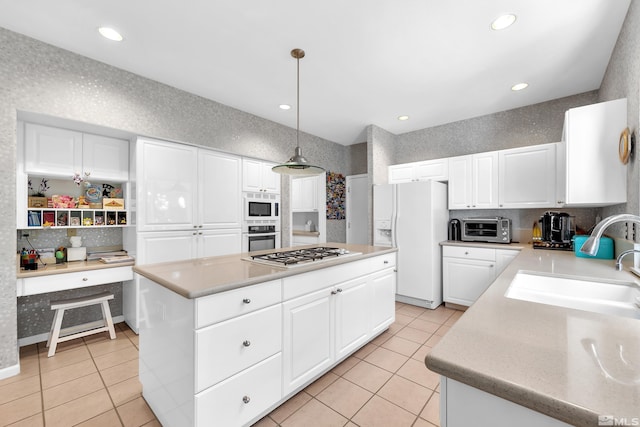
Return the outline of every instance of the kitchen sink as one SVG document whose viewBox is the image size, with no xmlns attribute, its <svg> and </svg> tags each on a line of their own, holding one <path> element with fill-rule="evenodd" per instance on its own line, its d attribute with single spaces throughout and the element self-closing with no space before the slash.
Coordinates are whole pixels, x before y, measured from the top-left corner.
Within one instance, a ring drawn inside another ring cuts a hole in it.
<svg viewBox="0 0 640 427">
<path fill-rule="evenodd" d="M 588 278 L 520 271 L 515 276 L 505 294 L 509 298 L 556 306 L 631 318 L 640 319 L 640 287 L 634 282 L 617 281 L 613 280 L 601 281 Z"/>
</svg>

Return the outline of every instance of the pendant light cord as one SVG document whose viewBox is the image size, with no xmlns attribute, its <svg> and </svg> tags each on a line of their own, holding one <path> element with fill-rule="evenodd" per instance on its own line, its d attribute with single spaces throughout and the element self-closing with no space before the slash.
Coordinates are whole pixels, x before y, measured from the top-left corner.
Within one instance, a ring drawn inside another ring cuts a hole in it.
<svg viewBox="0 0 640 427">
<path fill-rule="evenodd" d="M 301 58 L 297 57 L 297 90 L 296 113 L 297 117 L 296 122 L 296 143 L 298 149 L 299 147 L 299 123 L 300 91 L 300 59 Z"/>
</svg>

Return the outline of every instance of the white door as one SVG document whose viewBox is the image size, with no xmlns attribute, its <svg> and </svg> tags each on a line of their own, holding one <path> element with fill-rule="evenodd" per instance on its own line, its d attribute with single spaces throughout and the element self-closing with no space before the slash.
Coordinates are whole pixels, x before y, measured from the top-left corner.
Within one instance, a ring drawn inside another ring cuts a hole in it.
<svg viewBox="0 0 640 427">
<path fill-rule="evenodd" d="M 83 134 L 83 148 L 82 152 L 83 160 L 83 173 L 90 173 L 88 180 L 97 179 L 103 179 L 123 182 L 129 180 L 129 141 L 91 134 Z"/>
<path fill-rule="evenodd" d="M 345 216 L 346 216 L 346 242 L 349 244 L 368 244 L 370 239 L 368 223 L 369 194 L 368 187 L 368 175 L 362 175 L 346 176 L 346 184 L 347 188 Z"/>
<path fill-rule="evenodd" d="M 518 208 L 551 207 L 555 205 L 556 169 L 556 144 L 544 144 L 540 145 L 499 151 L 499 204 L 501 208 Z"/>
<path fill-rule="evenodd" d="M 239 157 L 208 150 L 200 149 L 198 155 L 198 194 L 199 214 L 198 225 L 207 228 L 242 228 L 242 215 L 241 158 Z"/>
<path fill-rule="evenodd" d="M 403 183 L 410 182 L 414 180 L 414 163 L 405 164 L 395 165 L 389 166 L 388 171 L 388 183 L 391 184 Z"/>
<path fill-rule="evenodd" d="M 499 189 L 498 182 L 498 152 L 487 152 L 489 153 L 473 154 L 472 195 L 472 208 L 484 209 L 493 208 L 498 208 L 498 193 Z"/>
<path fill-rule="evenodd" d="M 455 157 L 449 159 L 449 170 L 448 199 L 449 209 L 470 209 L 472 198 L 472 155 Z"/>
<path fill-rule="evenodd" d="M 371 289 L 372 334 L 376 334 L 386 329 L 395 319 L 395 312 L 396 274 L 394 270 L 390 269 L 380 273 L 370 279 Z"/>
<path fill-rule="evenodd" d="M 336 307 L 336 360 L 340 359 L 347 355 L 363 344 L 369 336 L 370 327 L 371 297 L 371 291 L 366 277 L 356 279 L 336 286 L 334 299 Z M 393 297 L 389 301 L 393 301 Z"/>
<path fill-rule="evenodd" d="M 249 159 L 243 159 L 242 162 L 243 171 L 242 178 L 243 191 L 250 192 L 258 192 L 262 190 L 262 162 L 257 160 Z"/>
<path fill-rule="evenodd" d="M 141 264 L 147 264 L 186 260 L 195 258 L 197 253 L 196 248 L 196 231 L 164 231 L 162 232 L 150 232 L 138 233 L 137 242 L 137 254 L 136 261 Z"/>
<path fill-rule="evenodd" d="M 73 174 L 82 172 L 82 133 L 57 128 L 26 123 L 25 128 L 25 173 L 39 173 L 48 176 L 65 176 L 70 178 Z"/>
<path fill-rule="evenodd" d="M 272 163 L 263 162 L 261 167 L 262 169 L 262 187 L 264 191 L 269 193 L 280 194 L 280 183 L 281 175 L 272 171 L 272 168 L 277 165 Z"/>
<path fill-rule="evenodd" d="M 236 254 L 241 252 L 242 237 L 240 228 L 236 229 L 223 229 L 198 231 L 198 244 L 197 257 L 206 257 Z"/>
<path fill-rule="evenodd" d="M 495 262 L 491 261 L 477 260 L 470 260 L 457 258 L 443 257 L 443 292 L 445 301 L 461 305 L 469 306 L 473 304 L 495 279 Z"/>
</svg>

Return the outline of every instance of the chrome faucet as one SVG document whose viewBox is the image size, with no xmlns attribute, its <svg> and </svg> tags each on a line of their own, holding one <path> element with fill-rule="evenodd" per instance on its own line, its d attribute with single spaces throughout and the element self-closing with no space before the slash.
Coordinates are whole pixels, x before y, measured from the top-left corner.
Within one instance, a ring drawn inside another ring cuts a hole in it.
<svg viewBox="0 0 640 427">
<path fill-rule="evenodd" d="M 612 224 L 619 222 L 631 222 L 640 224 L 640 216 L 629 214 L 616 214 L 618 215 L 613 215 L 606 218 L 597 224 L 593 230 L 590 237 L 585 242 L 580 250 L 581 252 L 592 256 L 596 255 L 599 248 L 599 242 L 605 229 Z M 632 249 L 622 252 L 618 257 L 616 263 L 616 270 L 622 270 L 622 258 L 628 254 L 634 252 L 640 252 L 640 250 Z"/>
<path fill-rule="evenodd" d="M 617 258 L 616 262 L 615 267 L 617 271 L 621 271 L 622 269 L 622 259 L 627 255 L 631 253 L 637 252 L 640 253 L 640 250 L 636 249 L 631 249 L 629 250 L 623 251 Z"/>
</svg>

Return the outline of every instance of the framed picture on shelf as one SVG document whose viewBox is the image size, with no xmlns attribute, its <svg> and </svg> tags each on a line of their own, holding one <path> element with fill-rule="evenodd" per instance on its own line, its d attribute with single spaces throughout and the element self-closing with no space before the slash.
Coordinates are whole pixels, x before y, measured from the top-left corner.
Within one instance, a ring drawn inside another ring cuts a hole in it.
<svg viewBox="0 0 640 427">
<path fill-rule="evenodd" d="M 80 217 L 77 217 L 74 216 L 70 217 L 70 226 L 80 226 Z"/>
<path fill-rule="evenodd" d="M 94 225 L 104 225 L 104 217 L 101 215 L 96 215 L 95 218 Z"/>
</svg>

